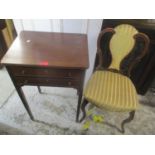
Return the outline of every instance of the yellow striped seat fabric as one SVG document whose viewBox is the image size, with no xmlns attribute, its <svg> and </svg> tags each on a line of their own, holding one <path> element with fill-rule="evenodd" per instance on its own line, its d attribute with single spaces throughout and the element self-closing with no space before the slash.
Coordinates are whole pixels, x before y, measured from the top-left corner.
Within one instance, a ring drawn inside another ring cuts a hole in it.
<svg viewBox="0 0 155 155">
<path fill-rule="evenodd" d="M 136 90 L 133 84 L 129 78 L 121 74 L 112 72 L 110 71 L 96 71 L 91 77 L 87 84 L 83 94 L 86 99 L 90 102 L 101 108 L 103 108 L 112 111 L 129 111 L 136 110 L 138 105 L 138 100 Z"/>
</svg>

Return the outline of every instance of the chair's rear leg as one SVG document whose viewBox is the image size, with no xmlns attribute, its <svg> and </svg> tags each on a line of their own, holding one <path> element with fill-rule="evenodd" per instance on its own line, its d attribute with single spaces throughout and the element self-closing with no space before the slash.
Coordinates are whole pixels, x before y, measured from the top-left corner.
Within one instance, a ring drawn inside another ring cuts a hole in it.
<svg viewBox="0 0 155 155">
<path fill-rule="evenodd" d="M 129 117 L 122 122 L 121 127 L 122 131 L 120 132 L 124 133 L 125 131 L 124 126 L 127 122 L 128 123 L 133 120 L 135 113 L 135 111 L 132 111 L 128 114 L 130 114 Z"/>
<path fill-rule="evenodd" d="M 83 115 L 81 119 L 80 118 L 80 122 L 82 122 L 86 116 L 86 113 L 85 108 L 88 103 L 89 102 L 85 99 L 84 99 L 81 105 L 81 109 L 83 113 Z"/>
</svg>

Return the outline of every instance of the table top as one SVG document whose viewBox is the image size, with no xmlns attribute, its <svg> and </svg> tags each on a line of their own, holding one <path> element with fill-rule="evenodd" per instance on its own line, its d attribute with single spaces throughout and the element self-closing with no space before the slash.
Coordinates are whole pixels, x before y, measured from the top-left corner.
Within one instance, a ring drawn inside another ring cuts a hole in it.
<svg viewBox="0 0 155 155">
<path fill-rule="evenodd" d="M 85 69 L 89 67 L 88 50 L 87 39 L 87 35 L 83 34 L 60 33 L 46 32 L 24 31 L 23 31 L 19 34 L 19 35 L 15 40 L 7 52 L 4 56 L 1 61 L 2 64 L 9 65 L 39 66 L 67 68 L 78 68 Z"/>
</svg>

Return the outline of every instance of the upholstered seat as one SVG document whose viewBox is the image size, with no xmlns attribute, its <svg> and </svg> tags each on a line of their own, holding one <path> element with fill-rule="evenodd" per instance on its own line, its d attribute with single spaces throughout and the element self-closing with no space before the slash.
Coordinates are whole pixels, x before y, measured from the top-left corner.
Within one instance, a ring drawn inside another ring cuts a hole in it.
<svg viewBox="0 0 155 155">
<path fill-rule="evenodd" d="M 123 75 L 109 71 L 95 71 L 88 82 L 86 87 L 84 91 L 84 96 L 89 102 L 93 103 L 97 106 L 111 111 L 129 111 L 136 110 L 138 105 L 137 93 L 133 84 L 129 78 Z"/>
</svg>

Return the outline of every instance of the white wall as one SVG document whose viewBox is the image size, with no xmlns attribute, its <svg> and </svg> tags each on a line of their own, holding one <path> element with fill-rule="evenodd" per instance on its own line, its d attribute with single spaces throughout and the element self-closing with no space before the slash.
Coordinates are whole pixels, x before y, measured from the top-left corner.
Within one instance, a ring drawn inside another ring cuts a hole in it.
<svg viewBox="0 0 155 155">
<path fill-rule="evenodd" d="M 57 32 L 78 33 L 81 33 L 89 35 L 88 36 L 88 41 L 89 57 L 89 61 L 90 65 L 89 68 L 86 73 L 86 77 L 85 81 L 87 81 L 91 74 L 93 69 L 95 56 L 96 55 L 96 51 L 97 37 L 99 32 L 101 28 L 102 20 L 100 19 L 38 19 L 29 20 L 15 19 L 14 22 L 17 33 L 19 34 L 21 30 L 29 30 L 38 31 Z"/>
</svg>

